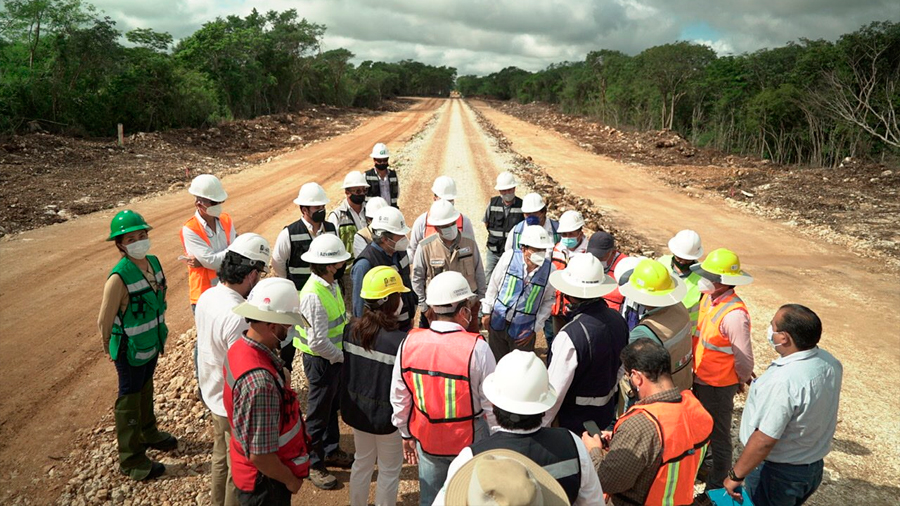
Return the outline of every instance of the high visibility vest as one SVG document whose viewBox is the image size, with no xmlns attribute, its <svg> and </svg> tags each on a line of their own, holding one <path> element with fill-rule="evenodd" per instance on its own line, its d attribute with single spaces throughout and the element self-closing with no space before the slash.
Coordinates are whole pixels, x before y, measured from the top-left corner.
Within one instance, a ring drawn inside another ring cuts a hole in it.
<svg viewBox="0 0 900 506">
<path fill-rule="evenodd" d="M 512 258 L 506 273 L 502 281 L 491 312 L 490 327 L 497 331 L 504 331 L 514 340 L 524 339 L 528 335 L 535 331 L 536 315 L 545 295 L 547 283 L 552 264 L 546 261 L 537 269 L 530 282 L 525 282 L 526 268 L 522 250 L 514 250 Z M 507 315 L 512 310 L 512 317 L 508 322 Z"/>
<path fill-rule="evenodd" d="M 112 326 L 109 347 L 109 354 L 115 361 L 124 340 L 128 362 L 131 366 L 139 366 L 147 363 L 163 351 L 168 332 L 165 322 L 166 300 L 166 279 L 157 256 L 147 255 L 147 259 L 153 271 L 157 287 L 155 291 L 137 266 L 127 257 L 123 257 L 110 272 L 109 276 L 118 275 L 122 280 L 128 292 L 129 301 L 124 311 L 118 311 Z"/>
<path fill-rule="evenodd" d="M 490 200 L 487 212 L 487 232 L 488 230 L 487 249 L 499 255 L 503 252 L 508 234 L 512 228 L 525 219 L 521 209 L 522 199 L 516 196 L 510 205 L 506 205 L 501 196 L 495 196 Z"/>
<path fill-rule="evenodd" d="M 307 228 L 302 219 L 300 219 L 285 227 L 288 231 L 290 243 L 290 255 L 287 268 L 287 278 L 293 281 L 297 290 L 301 290 L 310 276 L 311 272 L 309 267 L 309 263 L 301 259 L 302 255 L 307 252 L 312 241 L 313 237 Z M 324 229 L 321 233 L 328 233 L 337 235 L 336 227 L 329 222 L 326 221 L 321 224 Z"/>
<path fill-rule="evenodd" d="M 520 247 L 519 241 L 524 228 L 527 224 L 525 220 L 523 220 L 516 225 L 512 230 L 513 238 L 512 249 L 519 249 Z M 558 229 L 558 221 L 550 219 L 553 243 L 555 244 L 560 241 L 561 237 L 557 231 Z"/>
<path fill-rule="evenodd" d="M 189 296 L 191 304 L 195 304 L 202 293 L 213 286 L 218 283 L 217 274 L 215 270 L 206 268 L 202 267 L 189 267 Z M 205 227 L 198 219 L 196 215 L 190 218 L 184 225 L 211 246 L 211 240 L 207 235 Z M 222 213 L 218 218 L 220 225 L 225 232 L 228 245 L 235 239 L 230 236 L 233 224 L 231 217 L 226 213 Z M 187 250 L 185 246 L 184 230 L 182 228 L 180 235 L 183 248 L 187 255 Z"/>
<path fill-rule="evenodd" d="M 368 351 L 353 336 L 352 324 L 348 324 L 345 330 L 345 338 L 343 346 L 344 360 L 341 372 L 342 387 L 340 398 L 341 417 L 349 426 L 370 434 L 393 434 L 397 429 L 392 423 L 393 408 L 390 399 L 392 373 L 398 350 L 407 333 L 399 330 L 390 331 L 380 328 Z"/>
<path fill-rule="evenodd" d="M 621 306 L 624 302 L 624 297 L 620 292 L 618 286 L 616 289 L 603 297 L 609 307 L 618 312 L 621 312 Z M 615 268 L 621 260 L 628 257 L 617 251 L 612 261 L 605 270 L 605 273 L 612 276 Z"/>
<path fill-rule="evenodd" d="M 232 434 L 229 446 L 232 479 L 237 488 L 246 492 L 253 492 L 258 470 L 251 461 L 248 453 L 235 438 L 233 389 L 237 381 L 249 372 L 261 369 L 267 371 L 275 380 L 281 395 L 280 420 L 277 457 L 297 478 L 306 478 L 309 473 L 309 462 L 308 447 L 310 442 L 300 410 L 300 404 L 296 394 L 284 379 L 282 371 L 276 370 L 275 366 L 265 352 L 250 345 L 240 338 L 229 348 L 223 367 L 226 382 L 223 389 L 223 400 Z"/>
<path fill-rule="evenodd" d="M 426 286 L 436 275 L 446 271 L 455 271 L 461 273 L 468 282 L 473 293 L 477 291 L 476 272 L 476 264 L 474 255 L 477 250 L 477 246 L 473 239 L 460 235 L 457 239 L 456 248 L 449 249 L 439 235 L 433 235 L 424 239 L 418 246 L 423 252 L 423 258 L 425 265 L 425 280 Z"/>
<path fill-rule="evenodd" d="M 374 167 L 365 172 L 365 177 L 369 187 L 367 194 L 368 197 L 372 197 L 381 196 L 380 189 L 380 180 Z M 398 206 L 399 186 L 399 182 L 396 171 L 392 169 L 388 169 L 388 179 L 390 191 L 390 199 L 389 204 L 397 209 Z"/>
<path fill-rule="evenodd" d="M 353 251 L 353 240 L 355 235 L 359 230 L 349 208 L 349 204 L 345 200 L 333 213 L 337 215 L 338 219 L 337 233 L 345 247 L 346 251 L 351 254 L 351 259 L 347 261 L 346 268 L 350 269 L 354 260 Z"/>
<path fill-rule="evenodd" d="M 612 438 L 626 420 L 634 416 L 644 416 L 653 423 L 662 446 L 662 465 L 656 472 L 655 479 L 645 499 L 641 504 L 649 506 L 684 506 L 692 504 L 694 495 L 694 482 L 707 450 L 713 424 L 712 418 L 690 391 L 686 390 L 681 392 L 681 402 L 658 402 L 634 405 L 616 422 Z"/>
<path fill-rule="evenodd" d="M 573 250 L 564 249 L 561 242 L 557 242 L 552 251 L 551 258 L 553 264 L 557 270 L 564 270 L 571 256 L 577 253 L 585 253 L 588 242 L 588 238 L 585 236 L 579 245 Z M 556 291 L 554 303 L 551 310 L 551 314 L 555 316 L 567 314 L 566 306 L 570 301 L 561 291 Z"/>
<path fill-rule="evenodd" d="M 326 311 L 328 322 L 327 338 L 337 349 L 342 350 L 344 328 L 348 320 L 342 294 L 339 287 L 336 287 L 336 295 L 332 295 L 330 289 L 314 279 L 309 278 L 299 293 L 301 301 L 306 294 L 314 294 L 318 299 Z M 308 347 L 308 328 L 296 325 L 299 336 L 293 338 L 293 345 L 301 351 L 310 355 L 319 356 Z"/>
<path fill-rule="evenodd" d="M 428 213 L 426 213 L 426 217 L 425 221 L 426 225 L 424 233 L 423 238 L 428 237 L 437 233 L 437 228 L 429 224 Z M 460 235 L 462 235 L 463 229 L 463 216 L 460 212 L 460 214 L 456 221 L 456 226 L 458 230 Z"/>
<path fill-rule="evenodd" d="M 400 350 L 402 378 L 413 397 L 413 406 L 408 423 L 409 431 L 427 453 L 439 456 L 455 456 L 474 441 L 476 418 L 482 414 L 481 410 L 474 412 L 474 395 L 470 382 L 470 363 L 477 340 L 484 339 L 480 335 L 463 331 L 441 333 L 426 329 L 412 329 Z"/>
<path fill-rule="evenodd" d="M 699 307 L 702 294 L 699 289 L 698 282 L 701 276 L 695 272 L 691 272 L 686 276 L 681 275 L 674 270 L 673 264 L 674 256 L 670 254 L 659 258 L 659 262 L 665 266 L 669 272 L 680 277 L 687 288 L 687 292 L 681 303 L 688 309 L 692 325 L 692 334 L 695 332 L 699 315 Z"/>
<path fill-rule="evenodd" d="M 692 325 L 685 307 L 679 303 L 647 314 L 638 323 L 648 328 L 662 343 L 670 355 L 672 379 L 675 384 L 680 390 L 690 389 L 693 382 L 693 356 Z"/>
<path fill-rule="evenodd" d="M 734 353 L 730 340 L 720 332 L 720 325 L 725 316 L 732 311 L 737 310 L 747 312 L 746 304 L 733 292 L 726 296 L 717 304 L 713 306 L 710 295 L 705 295 L 701 298 L 698 323 L 694 345 L 694 370 L 695 376 L 711 386 L 728 386 L 737 384 L 739 380 L 734 365 Z"/>
</svg>

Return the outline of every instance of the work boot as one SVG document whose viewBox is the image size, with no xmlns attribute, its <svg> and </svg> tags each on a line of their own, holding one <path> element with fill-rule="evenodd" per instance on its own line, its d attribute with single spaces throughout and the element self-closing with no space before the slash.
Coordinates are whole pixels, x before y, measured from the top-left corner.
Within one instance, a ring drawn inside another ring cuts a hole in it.
<svg viewBox="0 0 900 506">
<path fill-rule="evenodd" d="M 318 488 L 325 490 L 333 489 L 337 484 L 336 477 L 327 471 L 323 463 L 319 463 L 310 467 L 309 476 L 309 480 Z"/>
<path fill-rule="evenodd" d="M 153 379 L 151 378 L 145 382 L 140 393 L 141 423 L 141 429 L 142 439 L 146 446 L 161 451 L 170 451 L 177 449 L 177 439 L 169 433 L 158 430 L 157 423 L 153 407 Z"/>
<path fill-rule="evenodd" d="M 147 481 L 152 480 L 159 477 L 165 473 L 166 468 L 162 463 L 155 461 L 151 461 L 151 468 L 150 472 L 142 481 Z"/>
<path fill-rule="evenodd" d="M 134 480 L 142 480 L 147 478 L 151 472 L 153 467 L 150 459 L 146 456 L 144 443 L 141 438 L 140 417 L 140 392 L 119 397 L 116 401 L 114 411 L 120 466 L 120 471 Z"/>
<path fill-rule="evenodd" d="M 325 458 L 325 465 L 328 466 L 343 468 L 351 468 L 355 458 L 339 448 Z"/>
</svg>

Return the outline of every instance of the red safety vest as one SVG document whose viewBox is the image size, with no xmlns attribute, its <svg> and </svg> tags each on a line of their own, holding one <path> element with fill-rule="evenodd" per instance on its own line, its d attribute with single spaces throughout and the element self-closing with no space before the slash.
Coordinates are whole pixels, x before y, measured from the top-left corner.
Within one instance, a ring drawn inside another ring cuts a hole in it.
<svg viewBox="0 0 900 506">
<path fill-rule="evenodd" d="M 196 304 L 201 294 L 212 286 L 212 280 L 217 279 L 217 274 L 215 270 L 205 268 L 201 267 L 189 267 L 189 295 L 191 304 Z M 207 235 L 204 225 L 199 221 L 196 215 L 191 218 L 183 225 L 195 233 L 209 245 L 211 246 L 211 241 Z M 226 235 L 229 244 L 235 239 L 231 236 L 232 224 L 232 220 L 227 213 L 222 213 L 218 219 Z M 184 231 L 182 227 L 180 234 L 182 245 L 186 255 L 188 253 L 185 246 Z"/>
<path fill-rule="evenodd" d="M 739 380 L 734 365 L 734 353 L 730 340 L 720 332 L 720 325 L 725 316 L 732 311 L 737 310 L 747 311 L 746 304 L 733 292 L 713 306 L 710 295 L 704 294 L 701 299 L 697 327 L 693 345 L 695 376 L 710 386 L 724 387 L 737 384 Z"/>
<path fill-rule="evenodd" d="M 609 307 L 617 312 L 620 311 L 621 306 L 624 302 L 624 298 L 621 294 L 618 287 L 616 289 L 603 297 Z M 607 272 L 610 276 L 613 276 L 614 271 L 619 262 L 628 257 L 617 251 L 613 260 L 612 264 L 608 265 Z"/>
<path fill-rule="evenodd" d="M 482 414 L 474 412 L 473 394 L 470 383 L 470 364 L 475 345 L 482 337 L 478 334 L 462 331 L 441 333 L 426 329 L 412 329 L 401 349 L 401 369 L 404 382 L 413 396 L 413 406 L 408 423 L 409 431 L 427 453 L 439 456 L 457 456 L 461 450 L 474 442 L 475 419 Z"/>
<path fill-rule="evenodd" d="M 429 224 L 428 218 L 428 214 L 426 212 L 426 223 L 425 232 L 423 238 L 431 235 L 437 232 L 437 228 Z M 463 231 L 463 216 L 461 213 L 456 222 L 457 227 L 461 235 Z"/>
<path fill-rule="evenodd" d="M 234 437 L 233 400 L 232 390 L 237 380 L 253 370 L 264 369 L 274 377 L 282 394 L 280 421 L 278 458 L 299 478 L 306 478 L 309 473 L 309 457 L 307 449 L 310 443 L 304 422 L 300 412 L 300 405 L 296 394 L 289 385 L 285 384 L 282 376 L 265 352 L 249 345 L 241 337 L 229 348 L 223 369 L 225 378 L 223 401 L 232 430 L 230 443 L 231 469 L 234 485 L 241 490 L 249 492 L 253 491 L 258 471 L 245 451 Z"/>
<path fill-rule="evenodd" d="M 653 484 L 642 504 L 648 506 L 680 506 L 692 504 L 694 496 L 694 482 L 707 450 L 713 424 L 713 419 L 689 390 L 683 390 L 681 402 L 658 402 L 634 405 L 618 420 L 614 428 L 614 437 L 621 424 L 630 417 L 640 414 L 653 422 L 662 446 L 662 465 L 657 471 Z"/>
</svg>

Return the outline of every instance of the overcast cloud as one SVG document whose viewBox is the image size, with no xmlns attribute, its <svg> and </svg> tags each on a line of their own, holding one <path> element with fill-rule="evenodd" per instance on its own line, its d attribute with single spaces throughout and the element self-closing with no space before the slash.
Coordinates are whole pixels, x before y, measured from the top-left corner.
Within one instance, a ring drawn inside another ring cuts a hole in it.
<svg viewBox="0 0 900 506">
<path fill-rule="evenodd" d="M 123 32 L 138 27 L 167 31 L 180 40 L 217 16 L 246 15 L 255 7 L 260 11 L 296 9 L 301 17 L 327 26 L 322 49 L 347 48 L 356 55 L 354 62 L 367 60 L 394 61 L 412 59 L 430 64 L 456 67 L 459 75 L 471 74 L 484 75 L 512 65 L 535 72 L 554 62 L 582 60 L 591 49 L 615 49 L 634 55 L 648 47 L 678 40 L 688 40 L 708 44 L 720 54 L 750 52 L 767 47 L 776 47 L 798 38 L 833 39 L 875 20 L 900 20 L 900 4 L 895 0 L 590 0 L 481 0 L 272 0 L 265 2 L 234 0 L 88 0 L 116 21 Z"/>
</svg>

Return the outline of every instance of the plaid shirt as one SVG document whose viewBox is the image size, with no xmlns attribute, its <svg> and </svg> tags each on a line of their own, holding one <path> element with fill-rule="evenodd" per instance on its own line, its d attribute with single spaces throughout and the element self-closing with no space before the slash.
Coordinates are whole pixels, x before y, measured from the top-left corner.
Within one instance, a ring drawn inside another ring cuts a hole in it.
<svg viewBox="0 0 900 506">
<path fill-rule="evenodd" d="M 252 454 L 262 455 L 277 452 L 279 448 L 280 423 L 282 396 L 276 379 L 267 371 L 259 369 L 247 373 L 236 381 L 233 390 L 233 436 L 248 457 Z M 276 370 L 282 371 L 285 363 L 269 348 L 247 337 L 245 333 L 241 338 L 246 344 L 263 351 L 272 361 Z"/>
</svg>

